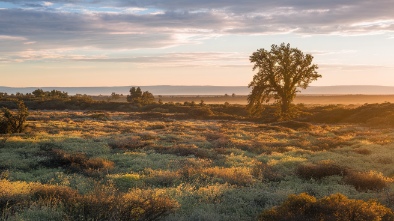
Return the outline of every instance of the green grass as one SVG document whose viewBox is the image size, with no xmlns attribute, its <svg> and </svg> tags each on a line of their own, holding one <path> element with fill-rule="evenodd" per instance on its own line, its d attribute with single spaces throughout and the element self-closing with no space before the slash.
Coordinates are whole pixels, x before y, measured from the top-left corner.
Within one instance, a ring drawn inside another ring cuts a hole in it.
<svg viewBox="0 0 394 221">
<path fill-rule="evenodd" d="M 290 194 L 307 193 L 318 198 L 340 193 L 351 199 L 369 200 L 373 199 L 394 210 L 394 186 L 392 182 L 394 174 L 394 147 L 392 143 L 394 134 L 390 128 L 369 124 L 343 123 L 339 124 L 295 123 L 265 124 L 245 121 L 189 119 L 175 120 L 171 114 L 148 118 L 140 113 L 114 112 L 47 111 L 31 112 L 27 122 L 32 129 L 25 133 L 3 136 L 0 148 L 0 178 L 4 184 L 16 187 L 11 190 L 6 189 L 0 200 L 17 203 L 2 208 L 3 220 L 39 220 L 40 215 L 55 220 L 76 218 L 69 212 L 80 213 L 91 211 L 82 216 L 94 218 L 94 211 L 110 206 L 118 206 L 111 211 L 114 217 L 122 217 L 124 210 L 141 209 L 157 209 L 161 205 L 166 208 L 159 220 L 256 220 L 261 212 L 282 204 Z M 92 204 L 82 204 L 85 209 L 75 207 L 72 201 L 65 201 L 55 190 L 54 201 L 35 198 L 35 188 L 55 188 L 51 186 L 68 188 L 76 193 L 75 198 L 87 202 L 92 199 Z M 127 200 L 129 207 L 121 207 L 116 198 Z M 139 203 L 148 198 L 152 204 L 144 208 Z"/>
</svg>

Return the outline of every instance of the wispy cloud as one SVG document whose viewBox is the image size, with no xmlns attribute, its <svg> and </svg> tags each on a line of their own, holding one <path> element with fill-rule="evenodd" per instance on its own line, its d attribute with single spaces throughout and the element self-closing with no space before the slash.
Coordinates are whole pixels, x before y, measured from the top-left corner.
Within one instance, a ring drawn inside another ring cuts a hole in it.
<svg viewBox="0 0 394 221">
<path fill-rule="evenodd" d="M 384 69 L 389 70 L 394 70 L 394 67 L 392 66 L 373 65 L 357 64 L 346 65 L 342 64 L 322 64 L 318 66 L 321 68 L 319 69 L 334 69 L 346 71 L 357 71 L 376 70 L 380 70 Z"/>
<path fill-rule="evenodd" d="M 137 0 L 131 1 L 75 0 L 30 1 L 20 0 L 2 0 L 11 3 L 16 6 L 0 10 L 0 40 L 15 41 L 11 43 L 0 43 L 2 50 L 16 54 L 30 50 L 35 51 L 56 50 L 67 47 L 76 49 L 81 48 L 99 49 L 106 50 L 123 49 L 130 50 L 140 48 L 160 48 L 186 44 L 197 44 L 207 39 L 225 35 L 238 34 L 248 35 L 282 33 L 295 33 L 303 35 L 328 34 L 335 35 L 360 35 L 390 33 L 394 32 L 394 5 L 391 0 L 346 0 L 342 1 L 336 0 L 330 1 L 288 0 L 284 1 L 266 0 L 258 1 L 254 0 L 238 1 L 217 0 L 213 1 L 204 0 L 200 1 L 190 0 Z"/>
</svg>

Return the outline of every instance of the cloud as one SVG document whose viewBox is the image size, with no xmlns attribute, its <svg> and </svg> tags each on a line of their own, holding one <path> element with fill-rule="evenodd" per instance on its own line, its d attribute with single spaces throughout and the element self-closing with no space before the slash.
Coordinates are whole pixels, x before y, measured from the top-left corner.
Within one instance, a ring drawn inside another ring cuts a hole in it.
<svg viewBox="0 0 394 221">
<path fill-rule="evenodd" d="M 356 64 L 349 65 L 339 64 L 322 64 L 318 66 L 321 69 L 335 69 L 343 71 L 362 71 L 369 70 L 373 71 L 380 70 L 394 70 L 394 67 L 392 66 L 374 65 Z"/>
<path fill-rule="evenodd" d="M 143 56 L 121 57 L 110 57 L 98 52 L 94 55 L 87 55 L 82 52 L 69 48 L 61 48 L 63 49 L 47 50 L 28 50 L 19 52 L 2 58 L 3 62 L 41 61 L 56 62 L 64 61 L 83 62 L 90 62 L 99 63 L 103 62 L 116 63 L 129 63 L 144 66 L 169 67 L 192 66 L 238 66 L 247 65 L 248 63 L 247 55 L 238 53 L 201 52 L 197 53 L 169 53 L 153 56 Z"/>
<path fill-rule="evenodd" d="M 394 5 L 391 0 L 334 0 L 330 1 L 320 0 L 313 1 L 307 0 L 287 0 L 283 1 L 269 0 L 247 0 L 243 1 L 213 0 L 116 0 L 112 1 L 96 0 L 60 0 L 44 1 L 5 0 L 1 1 L 14 4 L 17 8 L 6 8 L 0 11 L 0 46 L 3 52 L 7 52 L 9 57 L 17 56 L 26 51 L 44 51 L 51 50 L 55 52 L 60 48 L 68 48 L 88 50 L 131 50 L 141 48 L 160 48 L 186 44 L 197 44 L 206 39 L 224 35 L 239 34 L 243 35 L 297 33 L 303 35 L 325 34 L 340 35 L 360 35 L 390 33 L 394 33 Z"/>
</svg>

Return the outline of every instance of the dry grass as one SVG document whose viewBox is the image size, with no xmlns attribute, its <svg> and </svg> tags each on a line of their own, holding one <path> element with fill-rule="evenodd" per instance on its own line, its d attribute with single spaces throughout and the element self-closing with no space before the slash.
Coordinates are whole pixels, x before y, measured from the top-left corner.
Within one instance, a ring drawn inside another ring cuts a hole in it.
<svg viewBox="0 0 394 221">
<path fill-rule="evenodd" d="M 354 186 L 358 191 L 366 191 L 370 190 L 381 191 L 388 187 L 391 182 L 394 181 L 390 178 L 386 177 L 381 173 L 375 171 L 363 172 L 355 172 L 351 171 L 344 179 L 344 183 Z"/>
<path fill-rule="evenodd" d="M 319 180 L 325 177 L 337 175 L 335 176 L 345 176 L 347 173 L 347 169 L 335 164 L 331 161 L 322 161 L 315 164 L 303 164 L 299 165 L 296 169 L 296 174 L 300 177 L 307 180 L 312 179 Z"/>
<path fill-rule="evenodd" d="M 261 211 L 281 204 L 289 194 L 309 193 L 321 197 L 339 192 L 353 198 L 364 199 L 377 199 L 384 204 L 394 194 L 391 180 L 394 175 L 394 161 L 393 134 L 391 129 L 352 124 L 317 124 L 290 122 L 275 125 L 231 120 L 190 120 L 164 112 L 148 116 L 143 113 L 105 112 L 105 120 L 91 112 L 43 111 L 32 113 L 28 123 L 34 128 L 30 133 L 12 135 L 6 138 L 0 147 L 0 172 L 3 179 L 0 187 L 11 189 L 0 198 L 9 218 L 28 217 L 33 213 L 42 215 L 45 211 L 58 217 L 66 216 L 78 220 L 77 214 L 97 220 L 123 216 L 129 219 L 149 219 L 156 216 L 154 211 L 169 217 L 159 217 L 165 220 L 254 220 Z M 126 213 L 131 207 L 136 208 L 133 214 Z M 66 194 L 74 197 L 69 201 L 64 200 Z M 125 200 L 130 204 L 120 205 L 120 199 Z M 142 213 L 144 204 L 149 212 Z M 371 173 L 347 171 L 371 171 L 377 171 Z M 80 204 L 73 204 L 76 199 Z M 67 210 L 63 206 L 68 203 Z M 8 202 L 8 207 L 3 203 Z"/>
</svg>

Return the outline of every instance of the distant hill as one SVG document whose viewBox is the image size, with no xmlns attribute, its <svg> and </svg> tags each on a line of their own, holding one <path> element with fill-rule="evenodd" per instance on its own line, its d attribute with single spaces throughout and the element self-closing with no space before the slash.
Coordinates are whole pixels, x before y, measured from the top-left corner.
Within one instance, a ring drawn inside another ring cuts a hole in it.
<svg viewBox="0 0 394 221">
<path fill-rule="evenodd" d="M 222 95 L 226 94 L 230 95 L 234 93 L 237 95 L 245 95 L 249 94 L 250 90 L 248 87 L 244 86 L 177 86 L 162 85 L 158 86 L 140 86 L 143 91 L 149 91 L 155 95 Z M 387 95 L 394 94 L 394 86 L 359 86 L 351 85 L 349 86 L 313 86 L 301 91 L 301 95 L 319 95 L 317 94 L 326 95 L 360 94 L 371 95 Z M 120 86 L 116 87 L 40 87 L 44 91 L 57 90 L 67 92 L 71 95 L 79 94 L 98 95 L 109 95 L 113 92 L 125 95 L 129 93 L 129 89 L 133 86 Z M 39 87 L 5 87 L 0 86 L 0 92 L 5 92 L 9 94 L 14 94 L 18 92 L 23 93 L 30 93 Z"/>
</svg>

